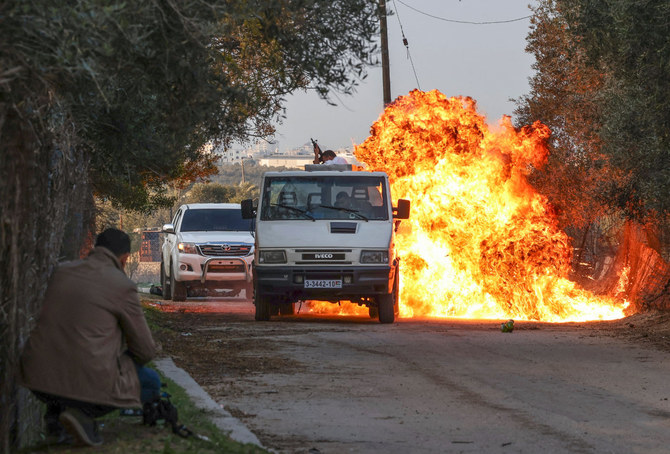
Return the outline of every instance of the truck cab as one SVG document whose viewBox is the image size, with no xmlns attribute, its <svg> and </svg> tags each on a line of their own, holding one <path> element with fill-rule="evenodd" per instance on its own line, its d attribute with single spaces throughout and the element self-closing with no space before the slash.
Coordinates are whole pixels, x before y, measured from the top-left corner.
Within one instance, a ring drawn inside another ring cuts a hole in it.
<svg viewBox="0 0 670 454">
<path fill-rule="evenodd" d="M 243 218 L 255 218 L 255 239 L 253 277 L 255 313 L 256 320 L 269 320 L 272 315 L 293 313 L 295 303 L 302 300 L 317 300 L 334 302 L 347 301 L 368 307 L 370 316 L 384 323 L 393 323 L 399 311 L 399 261 L 395 246 L 395 234 L 397 223 L 409 216 L 409 200 L 398 200 L 398 207 L 393 207 L 388 177 L 384 172 L 352 171 L 350 165 L 308 165 L 305 171 L 266 172 L 262 179 L 260 199 L 256 208 L 250 199 L 241 203 Z"/>
</svg>

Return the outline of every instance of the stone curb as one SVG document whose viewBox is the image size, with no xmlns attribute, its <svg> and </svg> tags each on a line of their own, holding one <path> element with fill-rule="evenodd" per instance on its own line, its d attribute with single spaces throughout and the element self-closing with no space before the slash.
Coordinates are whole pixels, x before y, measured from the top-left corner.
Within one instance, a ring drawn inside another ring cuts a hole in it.
<svg viewBox="0 0 670 454">
<path fill-rule="evenodd" d="M 213 400 L 187 372 L 176 366 L 171 357 L 155 359 L 153 362 L 162 373 L 184 389 L 193 402 L 197 407 L 212 413 L 211 420 L 215 425 L 232 439 L 238 442 L 248 444 L 253 444 L 265 449 L 257 438 L 241 421 L 234 417 Z"/>
</svg>

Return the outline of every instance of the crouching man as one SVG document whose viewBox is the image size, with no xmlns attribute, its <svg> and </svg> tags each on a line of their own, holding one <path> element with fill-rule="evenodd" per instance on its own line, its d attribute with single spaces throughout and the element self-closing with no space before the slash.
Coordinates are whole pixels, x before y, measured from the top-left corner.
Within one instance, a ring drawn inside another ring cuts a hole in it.
<svg viewBox="0 0 670 454">
<path fill-rule="evenodd" d="M 22 353 L 19 373 L 21 384 L 30 389 L 46 406 L 45 420 L 48 435 L 66 439 L 68 433 L 77 443 L 93 446 L 103 444 L 94 419 L 119 408 L 140 407 L 142 403 L 158 397 L 160 392 L 160 379 L 157 372 L 142 366 L 154 357 L 156 348 L 141 307 L 136 286 L 122 271 L 130 254 L 130 240 L 127 234 L 117 229 L 107 229 L 97 237 L 95 247 L 87 258 L 59 265 L 50 280 L 39 316 Z"/>
</svg>

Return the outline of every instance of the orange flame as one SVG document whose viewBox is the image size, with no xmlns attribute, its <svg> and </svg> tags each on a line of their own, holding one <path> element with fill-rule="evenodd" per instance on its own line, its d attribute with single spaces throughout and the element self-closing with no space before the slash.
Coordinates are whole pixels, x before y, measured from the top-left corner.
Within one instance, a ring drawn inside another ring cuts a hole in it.
<svg viewBox="0 0 670 454">
<path fill-rule="evenodd" d="M 367 164 L 367 170 L 382 170 L 389 175 L 394 196 L 412 200 L 411 218 L 400 225 L 398 247 L 401 260 L 401 317 L 418 316 L 537 320 L 554 322 L 621 318 L 627 303 L 613 299 L 594 296 L 566 278 L 570 265 L 572 252 L 567 235 L 558 229 L 556 219 L 545 197 L 537 193 L 527 182 L 526 175 L 545 164 L 548 154 L 546 141 L 550 134 L 549 128 L 539 122 L 516 131 L 508 117 L 502 118 L 499 131 L 493 132 L 477 112 L 475 100 L 465 97 L 447 97 L 438 91 L 424 92 L 415 90 L 390 104 L 371 129 L 371 136 L 354 151 L 357 159 Z"/>
</svg>

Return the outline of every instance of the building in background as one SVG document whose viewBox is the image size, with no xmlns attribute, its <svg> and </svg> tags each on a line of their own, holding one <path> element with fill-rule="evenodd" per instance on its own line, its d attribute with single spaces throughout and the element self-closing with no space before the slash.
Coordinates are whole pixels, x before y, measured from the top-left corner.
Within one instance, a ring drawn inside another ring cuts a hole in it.
<svg viewBox="0 0 670 454">
<path fill-rule="evenodd" d="M 161 262 L 161 255 L 162 233 L 159 227 L 154 228 L 140 229 L 141 238 L 140 251 L 140 262 Z"/>
<path fill-rule="evenodd" d="M 275 167 L 279 167 L 281 166 L 291 168 L 303 168 L 305 164 L 312 164 L 315 156 L 283 155 L 272 155 L 261 158 L 258 163 L 263 166 Z"/>
<path fill-rule="evenodd" d="M 224 165 L 229 164 L 236 164 L 240 163 L 244 160 L 256 160 L 260 165 L 274 167 L 284 166 L 290 168 L 303 168 L 305 164 L 312 164 L 314 159 L 313 146 L 311 142 L 307 142 L 298 147 L 281 151 L 276 144 L 271 144 L 265 141 L 260 141 L 252 146 L 244 149 L 230 149 L 225 151 L 220 147 L 216 148 L 212 147 L 212 152 L 220 156 L 220 163 Z M 334 149 L 337 155 L 342 157 L 352 164 L 360 166 L 363 165 L 357 161 L 353 153 L 353 147 Z M 322 146 L 323 150 L 329 149 Z"/>
</svg>

